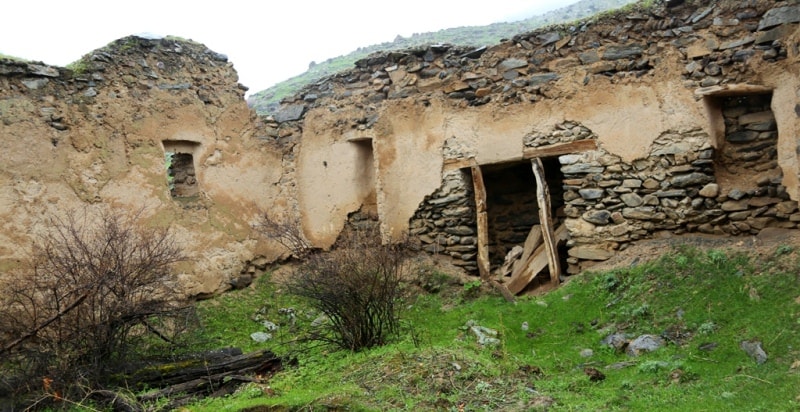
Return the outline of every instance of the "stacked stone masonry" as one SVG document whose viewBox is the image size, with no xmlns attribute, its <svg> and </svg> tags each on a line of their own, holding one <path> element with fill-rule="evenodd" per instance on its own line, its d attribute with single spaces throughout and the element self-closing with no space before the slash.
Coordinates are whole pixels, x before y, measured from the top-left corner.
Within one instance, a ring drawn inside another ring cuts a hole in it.
<svg viewBox="0 0 800 412">
<path fill-rule="evenodd" d="M 408 234 L 419 239 L 424 250 L 428 253 L 447 256 L 453 259 L 454 264 L 462 267 L 469 272 L 477 272 L 477 265 L 475 261 L 477 253 L 477 247 L 474 192 L 472 188 L 472 182 L 467 173 L 457 170 L 444 173 L 442 187 L 425 199 L 410 221 Z"/>
<path fill-rule="evenodd" d="M 455 107 L 532 104 L 545 100 L 569 98 L 574 91 L 563 91 L 558 81 L 582 72 L 584 87 L 602 77 L 618 84 L 635 84 L 657 73 L 665 56 L 676 51 L 683 61 L 682 82 L 688 93 L 699 90 L 723 102 L 725 142 L 715 142 L 702 125 L 664 132 L 651 146 L 648 157 L 626 161 L 602 149 L 560 156 L 563 190 L 558 190 L 556 202 L 563 203 L 560 218 L 569 228 L 568 256 L 569 271 L 573 273 L 608 258 L 634 241 L 665 231 L 677 234 L 691 232 L 737 235 L 754 234 L 767 227 L 795 228 L 800 218 L 796 202 L 789 198 L 778 163 L 777 143 L 778 131 L 767 93 L 744 93 L 734 96 L 714 97 L 714 89 L 725 90 L 727 85 L 748 84 L 759 77 L 750 67 L 754 61 L 778 62 L 798 53 L 798 44 L 787 39 L 800 21 L 800 6 L 795 3 L 752 0 L 740 2 L 706 2 L 674 9 L 633 7 L 606 18 L 521 34 L 498 46 L 471 49 L 442 45 L 373 55 L 357 63 L 355 68 L 312 86 L 284 102 L 284 109 L 300 118 L 303 111 L 327 105 L 330 109 L 354 103 L 365 108 L 365 117 L 351 119 L 352 129 L 371 129 L 367 114 L 388 100 L 411 99 L 424 106 L 440 94 Z M 425 198 L 409 223 L 409 233 L 420 238 L 428 252 L 451 256 L 467 269 L 475 271 L 475 214 L 467 168 L 465 172 L 444 171 L 441 188 Z M 523 148 L 538 148 L 585 139 L 596 139 L 592 131 L 575 120 L 553 125 L 553 130 L 533 130 L 521 137 Z M 445 140 L 442 152 L 445 163 L 474 159 L 475 147 L 453 136 Z M 499 245 L 499 239 L 490 239 L 493 264 L 510 245 Z M 523 226 L 536 224 L 534 200 L 527 199 L 531 212 Z M 524 235 L 506 239 L 511 243 L 523 243 Z M 738 181 L 754 180 L 737 186 Z M 743 177 L 757 173 L 758 178 Z"/>
</svg>

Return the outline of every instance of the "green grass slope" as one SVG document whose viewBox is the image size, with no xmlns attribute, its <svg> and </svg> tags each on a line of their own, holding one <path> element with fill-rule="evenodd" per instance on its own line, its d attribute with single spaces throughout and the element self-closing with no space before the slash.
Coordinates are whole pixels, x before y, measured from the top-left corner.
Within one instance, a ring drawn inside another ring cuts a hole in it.
<svg viewBox="0 0 800 412">
<path fill-rule="evenodd" d="M 490 293 L 478 294 L 474 283 L 437 293 L 419 292 L 405 303 L 403 334 L 389 345 L 355 354 L 296 342 L 296 338 L 317 316 L 283 293 L 264 276 L 256 287 L 202 303 L 200 313 L 206 328 L 202 332 L 214 342 L 252 349 L 269 348 L 298 361 L 265 384 L 249 384 L 228 397 L 200 401 L 189 407 L 192 411 L 279 410 L 396 410 L 507 411 L 530 410 L 571 411 L 583 410 L 614 411 L 784 411 L 800 409 L 800 253 L 784 245 L 764 257 L 726 250 L 675 249 L 654 262 L 606 272 L 578 275 L 560 289 L 544 296 L 523 298 L 513 305 Z M 623 333 L 632 338 L 644 334 L 661 336 L 667 344 L 658 350 L 635 357 L 601 343 L 611 333 Z M 272 341 L 254 344 L 248 334 L 263 329 L 258 322 L 268 318 L 283 325 Z M 498 331 L 499 345 L 481 347 L 466 325 L 470 322 Z M 740 348 L 742 341 L 759 341 L 769 358 L 762 365 Z M 593 368 L 605 377 L 593 380 L 587 374 Z M 294 310 L 293 322 L 286 314 L 288 306 Z M 433 280 L 445 283 L 443 274 Z"/>
</svg>

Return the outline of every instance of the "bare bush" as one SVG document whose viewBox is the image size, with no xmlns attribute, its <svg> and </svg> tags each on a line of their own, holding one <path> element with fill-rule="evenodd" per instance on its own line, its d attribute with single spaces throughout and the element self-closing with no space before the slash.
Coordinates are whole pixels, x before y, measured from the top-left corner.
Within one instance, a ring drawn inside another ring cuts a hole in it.
<svg viewBox="0 0 800 412">
<path fill-rule="evenodd" d="M 288 292 L 306 298 L 314 308 L 326 315 L 329 321 L 319 330 L 312 333 L 312 339 L 328 342 L 347 350 L 356 351 L 384 344 L 391 335 L 398 332 L 400 303 L 403 291 L 402 282 L 405 245 L 391 244 L 382 244 L 376 230 L 356 230 L 344 235 L 337 250 L 311 255 L 298 268 L 289 282 Z"/>
<path fill-rule="evenodd" d="M 262 212 L 259 221 L 253 227 L 256 232 L 265 238 L 273 240 L 283 246 L 297 259 L 303 259 L 313 251 L 313 247 L 308 243 L 302 233 L 299 221 L 295 220 L 277 219 L 272 217 L 266 212 Z"/>
<path fill-rule="evenodd" d="M 35 239 L 31 259 L 24 268 L 6 278 L 0 293 L 0 359 L 4 359 L 3 366 L 28 379 L 18 382 L 11 380 L 5 383 L 22 392 L 42 391 L 67 397 L 74 388 L 102 386 L 112 372 L 131 357 L 133 336 L 156 331 L 151 321 L 159 316 L 173 313 L 180 308 L 175 299 L 173 265 L 185 258 L 168 228 L 147 227 L 141 224 L 141 212 L 132 214 L 102 213 L 70 213 L 64 219 L 54 218 L 49 222 L 50 231 Z M 164 333 L 157 333 L 166 340 Z"/>
</svg>

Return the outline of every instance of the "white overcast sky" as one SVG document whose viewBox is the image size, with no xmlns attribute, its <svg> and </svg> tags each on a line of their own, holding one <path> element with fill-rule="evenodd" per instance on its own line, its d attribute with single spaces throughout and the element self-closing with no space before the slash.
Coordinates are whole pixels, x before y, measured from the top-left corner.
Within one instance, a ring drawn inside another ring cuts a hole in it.
<svg viewBox="0 0 800 412">
<path fill-rule="evenodd" d="M 486 25 L 494 22 L 518 20 L 574 3 L 579 0 L 493 0 L 472 5 L 462 0 L 401 0 L 392 2 L 371 0 L 230 0 L 220 1 L 136 0 L 123 2 L 110 0 L 40 0 L 33 2 L 12 0 L 3 2 L 0 29 L 0 53 L 62 66 L 79 59 L 82 55 L 127 35 L 142 33 L 179 36 L 202 43 L 213 50 L 227 55 L 239 74 L 241 83 L 250 88 L 250 93 L 262 90 L 305 71 L 311 61 L 321 62 L 353 51 L 359 47 L 390 41 L 396 37 L 460 26 Z"/>
</svg>

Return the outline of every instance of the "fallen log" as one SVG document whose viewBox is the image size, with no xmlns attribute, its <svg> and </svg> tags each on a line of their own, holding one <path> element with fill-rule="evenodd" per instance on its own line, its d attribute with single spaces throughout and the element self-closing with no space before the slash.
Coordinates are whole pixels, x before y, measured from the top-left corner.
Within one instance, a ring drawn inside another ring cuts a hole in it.
<svg viewBox="0 0 800 412">
<path fill-rule="evenodd" d="M 281 360 L 268 349 L 249 353 L 226 356 L 198 356 L 185 360 L 154 365 L 143 368 L 125 377 L 124 381 L 128 387 L 141 388 L 156 388 L 137 397 L 138 402 L 151 402 L 158 399 L 170 398 L 170 407 L 180 406 L 194 399 L 207 396 L 219 396 L 233 392 L 238 385 L 244 382 L 261 382 L 282 368 Z"/>
</svg>

